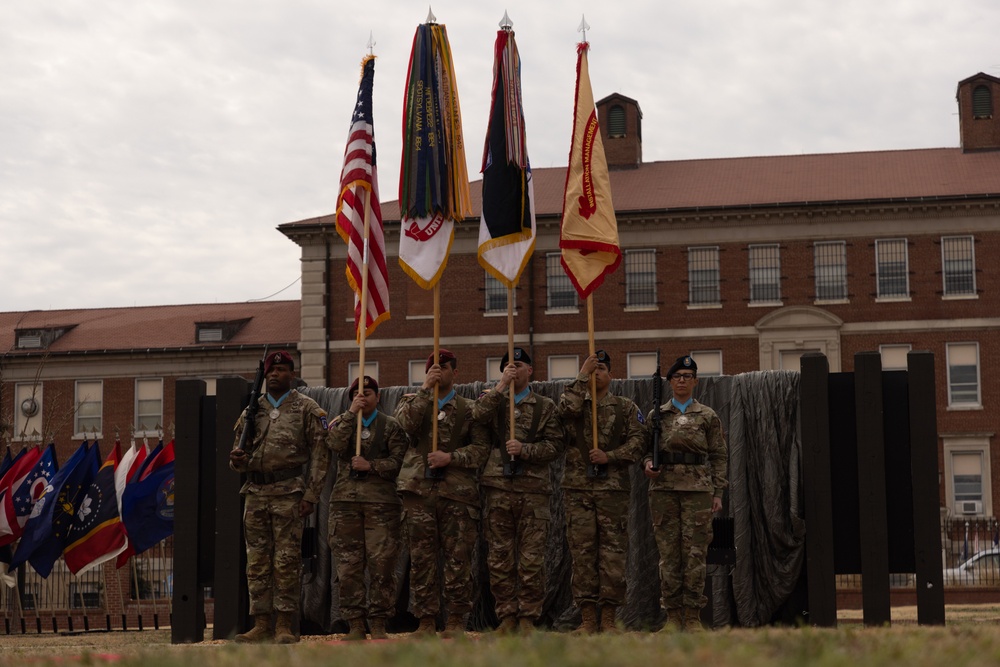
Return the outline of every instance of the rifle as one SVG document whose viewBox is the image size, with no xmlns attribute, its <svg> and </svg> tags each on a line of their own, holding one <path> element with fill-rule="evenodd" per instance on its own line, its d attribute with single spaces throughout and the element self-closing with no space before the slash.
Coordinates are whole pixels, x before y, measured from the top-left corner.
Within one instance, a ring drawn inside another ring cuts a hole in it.
<svg viewBox="0 0 1000 667">
<path fill-rule="evenodd" d="M 657 472 L 660 468 L 660 421 L 661 419 L 660 408 L 662 400 L 662 384 L 660 360 L 660 349 L 657 350 L 656 366 L 653 376 L 653 400 L 654 406 L 651 419 L 652 425 L 652 470 Z"/>
<path fill-rule="evenodd" d="M 236 450 L 247 451 L 248 447 L 252 447 L 256 435 L 255 430 L 256 415 L 259 407 L 259 399 L 261 395 L 261 389 L 264 379 L 264 374 L 265 360 L 267 356 L 267 346 L 265 346 L 263 356 L 259 362 L 253 386 L 251 390 L 250 399 L 246 411 L 243 430 L 238 444 L 235 448 Z"/>
</svg>

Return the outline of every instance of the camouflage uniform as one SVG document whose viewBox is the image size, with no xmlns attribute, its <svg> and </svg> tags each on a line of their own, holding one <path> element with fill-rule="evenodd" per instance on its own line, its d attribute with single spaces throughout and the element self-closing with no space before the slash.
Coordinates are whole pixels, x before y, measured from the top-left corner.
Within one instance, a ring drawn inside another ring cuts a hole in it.
<svg viewBox="0 0 1000 667">
<path fill-rule="evenodd" d="M 684 414 L 671 402 L 660 407 L 660 445 L 665 457 L 684 455 L 700 458 L 700 463 L 670 463 L 664 458 L 660 476 L 649 481 L 649 498 L 654 534 L 660 556 L 660 572 L 662 605 L 669 611 L 684 608 L 702 608 L 707 602 L 704 592 L 707 550 L 712 538 L 712 495 L 721 497 L 727 484 L 727 450 L 720 419 L 711 408 L 693 400 Z M 652 427 L 652 410 L 647 418 Z M 653 458 L 648 453 L 642 463 Z"/>
<path fill-rule="evenodd" d="M 478 535 L 480 500 L 477 476 L 489 453 L 489 434 L 486 426 L 472 420 L 472 401 L 456 395 L 438 410 L 433 410 L 433 392 L 422 388 L 417 393 L 403 396 L 394 414 L 403 428 L 411 435 L 413 446 L 407 449 L 397 484 L 403 503 L 403 521 L 411 559 L 410 588 L 413 614 L 419 618 L 438 616 L 442 591 L 448 615 L 460 617 L 471 611 L 473 588 L 472 569 L 473 551 Z M 431 446 L 431 419 L 438 419 L 438 450 L 451 453 L 452 459 L 440 479 L 425 479 L 426 455 Z M 438 558 L 443 558 L 443 581 L 437 581 Z"/>
<path fill-rule="evenodd" d="M 326 429 L 326 413 L 316 402 L 292 389 L 279 408 L 273 408 L 266 394 L 260 397 L 256 420 L 256 430 L 246 469 L 247 479 L 240 492 L 245 496 L 244 527 L 247 551 L 247 576 L 251 615 L 269 614 L 273 611 L 296 613 L 299 608 L 300 599 L 303 519 L 299 516 L 299 501 L 317 502 L 327 473 L 328 453 L 325 445 Z M 244 424 L 245 412 L 238 421 L 235 430 L 235 443 L 239 443 Z M 301 468 L 308 463 L 308 477 L 304 478 Z"/>
<path fill-rule="evenodd" d="M 400 502 L 395 490 L 395 483 L 408 442 L 406 434 L 394 418 L 379 411 L 367 430 L 370 436 L 362 439 L 361 455 L 371 463 L 372 468 L 364 479 L 351 479 L 350 462 L 355 453 L 358 416 L 349 410 L 336 418 L 330 428 L 328 444 L 338 457 L 337 478 L 330 495 L 329 530 L 329 546 L 336 559 L 342 617 L 348 621 L 365 617 L 385 619 L 393 613 L 397 593 L 395 575 L 400 543 Z M 367 565 L 370 584 L 366 596 L 365 575 Z"/>
<path fill-rule="evenodd" d="M 545 590 L 545 552 L 550 520 L 549 500 L 552 490 L 550 463 L 563 453 L 565 443 L 555 404 L 551 399 L 532 392 L 516 406 L 514 438 L 507 436 L 509 414 L 508 393 L 492 390 L 483 394 L 474 405 L 474 418 L 493 429 L 495 442 L 483 472 L 481 484 L 485 489 L 485 528 L 489 551 L 487 556 L 492 594 L 496 601 L 496 612 L 500 618 L 518 617 L 534 622 L 541 616 Z M 503 444 L 511 438 L 525 444 L 519 458 L 524 474 L 509 478 L 503 474 L 506 451 Z M 537 414 L 535 433 L 529 438 Z"/>
<path fill-rule="evenodd" d="M 559 411 L 567 436 L 566 466 L 562 484 L 566 514 L 566 534 L 572 558 L 572 594 L 577 605 L 584 603 L 618 606 L 624 603 L 626 590 L 625 576 L 630 478 L 629 467 L 642 456 L 646 437 L 642 414 L 630 399 L 607 394 L 597 403 L 598 447 L 608 453 L 607 479 L 594 478 L 587 475 L 592 437 L 592 404 L 589 388 L 590 374 L 581 374 L 567 387 L 560 398 Z"/>
</svg>

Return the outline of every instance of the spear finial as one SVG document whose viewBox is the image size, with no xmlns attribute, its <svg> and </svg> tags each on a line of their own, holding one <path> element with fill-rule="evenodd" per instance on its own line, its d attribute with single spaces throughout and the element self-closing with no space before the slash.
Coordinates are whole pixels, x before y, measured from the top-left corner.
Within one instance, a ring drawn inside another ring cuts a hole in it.
<svg viewBox="0 0 1000 667">
<path fill-rule="evenodd" d="M 430 4 L 428 10 L 428 15 L 426 21 L 427 24 L 437 24 L 437 17 L 433 14 Z"/>
<path fill-rule="evenodd" d="M 587 43 L 586 31 L 590 29 L 590 25 L 586 22 L 584 14 L 582 15 L 580 24 L 577 31 L 582 33 L 582 42 Z"/>
<path fill-rule="evenodd" d="M 373 57 L 374 53 L 373 50 L 376 43 L 373 38 L 373 34 L 370 30 L 370 36 L 367 45 L 369 51 L 369 55 Z"/>
<path fill-rule="evenodd" d="M 506 32 L 511 32 L 513 24 L 506 10 L 505 11 L 504 15 L 499 23 L 499 27 Z"/>
</svg>

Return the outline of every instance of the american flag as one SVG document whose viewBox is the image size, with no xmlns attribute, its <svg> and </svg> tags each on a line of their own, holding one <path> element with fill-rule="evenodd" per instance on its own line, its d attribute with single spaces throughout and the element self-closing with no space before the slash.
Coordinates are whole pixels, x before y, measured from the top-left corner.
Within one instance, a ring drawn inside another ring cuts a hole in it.
<svg viewBox="0 0 1000 667">
<path fill-rule="evenodd" d="M 360 340 L 362 267 L 366 249 L 368 253 L 367 311 L 364 323 L 366 335 L 370 335 L 381 321 L 389 319 L 389 294 L 384 237 L 377 182 L 376 155 L 372 110 L 372 95 L 374 75 L 374 56 L 367 56 L 362 63 L 362 75 L 348 139 L 341 178 L 341 189 L 337 207 L 337 231 L 348 245 L 346 277 L 355 293 L 355 325 Z M 365 204 L 369 204 L 369 236 L 367 248 L 364 241 Z"/>
</svg>

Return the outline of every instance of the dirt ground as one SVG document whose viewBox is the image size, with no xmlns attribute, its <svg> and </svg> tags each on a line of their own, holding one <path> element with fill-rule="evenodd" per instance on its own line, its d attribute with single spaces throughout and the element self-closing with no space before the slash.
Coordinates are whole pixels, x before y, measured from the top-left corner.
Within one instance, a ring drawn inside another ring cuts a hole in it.
<svg viewBox="0 0 1000 667">
<path fill-rule="evenodd" d="M 171 650 L 169 629 L 158 630 L 73 633 L 14 634 L 8 635 L 0 633 L 0 646 L 3 650 L 4 657 L 25 656 L 63 655 L 75 653 L 104 654 L 129 654 L 155 647 L 159 650 Z M 980 605 L 949 605 L 946 609 L 946 624 L 951 625 L 967 625 L 989 623 L 1000 623 L 1000 604 Z M 917 625 L 917 608 L 913 607 L 893 607 L 891 615 L 893 624 L 904 625 Z M 861 624 L 863 617 L 862 610 L 839 610 L 838 619 L 842 625 Z M 196 645 L 208 647 L 229 642 L 211 639 L 212 632 L 210 627 L 205 634 L 205 641 Z M 320 637 L 305 637 L 302 641 L 323 641 L 336 640 L 337 635 Z"/>
</svg>

